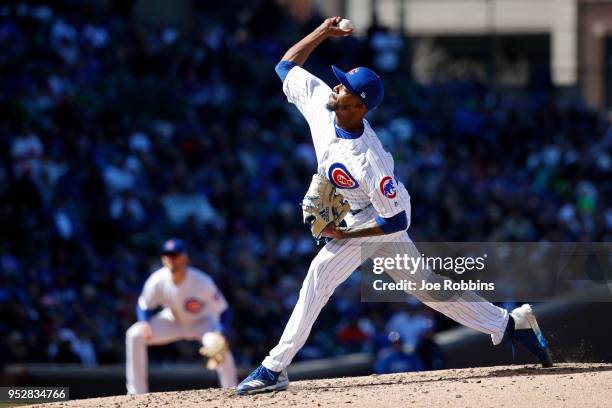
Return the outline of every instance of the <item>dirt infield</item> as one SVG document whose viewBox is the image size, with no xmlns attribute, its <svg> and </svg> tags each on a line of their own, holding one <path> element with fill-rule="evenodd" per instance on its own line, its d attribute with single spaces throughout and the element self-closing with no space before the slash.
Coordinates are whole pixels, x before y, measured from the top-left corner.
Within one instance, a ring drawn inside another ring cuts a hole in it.
<svg viewBox="0 0 612 408">
<path fill-rule="evenodd" d="M 120 396 L 71 401 L 60 403 L 35 405 L 39 407 L 91 408 L 96 407 L 220 407 L 327 407 L 340 405 L 354 407 L 393 407 L 406 406 L 429 407 L 513 407 L 599 407 L 610 406 L 612 402 L 612 364 L 561 364 L 552 368 L 544 369 L 533 366 L 508 366 L 461 369 L 413 373 L 292 382 L 287 391 L 244 397 L 237 397 L 232 390 L 212 389 L 148 394 L 137 396 Z"/>
</svg>

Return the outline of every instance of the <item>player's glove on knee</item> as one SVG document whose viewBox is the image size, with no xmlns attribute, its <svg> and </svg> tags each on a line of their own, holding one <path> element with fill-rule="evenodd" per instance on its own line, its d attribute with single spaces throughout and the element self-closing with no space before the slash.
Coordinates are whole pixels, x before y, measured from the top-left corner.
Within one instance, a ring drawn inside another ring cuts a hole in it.
<svg viewBox="0 0 612 408">
<path fill-rule="evenodd" d="M 209 332 L 204 335 L 203 340 L 203 345 L 199 350 L 200 355 L 208 358 L 206 366 L 208 370 L 215 370 L 224 361 L 229 350 L 229 344 L 223 335 L 218 332 Z"/>
<path fill-rule="evenodd" d="M 328 179 L 319 174 L 314 174 L 311 183 L 301 205 L 303 212 L 303 217 L 304 223 L 310 225 L 312 235 L 317 240 L 321 239 L 321 234 L 327 225 L 334 221 L 337 227 L 350 210 L 350 205 L 346 202 L 341 194 L 337 193 L 334 187 Z"/>
</svg>

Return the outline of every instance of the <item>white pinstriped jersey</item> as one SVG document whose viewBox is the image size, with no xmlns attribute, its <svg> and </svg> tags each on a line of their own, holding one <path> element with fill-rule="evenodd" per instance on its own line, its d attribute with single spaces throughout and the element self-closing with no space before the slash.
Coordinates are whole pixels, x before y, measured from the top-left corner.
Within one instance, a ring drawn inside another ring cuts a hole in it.
<svg viewBox="0 0 612 408">
<path fill-rule="evenodd" d="M 188 267 L 185 279 L 177 286 L 172 280 L 171 272 L 167 267 L 162 267 L 150 275 L 138 300 L 139 307 L 147 311 L 161 306 L 170 309 L 178 322 L 185 324 L 195 323 L 203 318 L 209 317 L 218 322 L 220 315 L 227 309 L 228 304 L 210 276 L 196 268 Z"/>
<path fill-rule="evenodd" d="M 404 210 L 410 218 L 410 197 L 403 184 L 394 178 L 394 162 L 392 157 L 383 147 L 368 121 L 364 119 L 364 132 L 359 138 L 347 139 L 337 137 L 335 129 L 335 113 L 328 111 L 325 107 L 333 90 L 321 80 L 299 66 L 294 66 L 289 72 L 283 83 L 283 90 L 289 101 L 297 107 L 309 124 L 319 167 L 318 172 L 325 175 L 348 201 L 352 210 L 363 209 L 371 204 L 381 217 L 388 218 Z"/>
</svg>

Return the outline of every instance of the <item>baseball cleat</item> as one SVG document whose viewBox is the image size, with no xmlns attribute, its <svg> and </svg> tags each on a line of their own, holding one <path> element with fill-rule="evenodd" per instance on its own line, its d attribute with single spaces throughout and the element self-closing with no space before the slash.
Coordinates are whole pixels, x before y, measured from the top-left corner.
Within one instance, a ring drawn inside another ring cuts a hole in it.
<svg viewBox="0 0 612 408">
<path fill-rule="evenodd" d="M 516 308 L 510 313 L 511 319 L 509 319 L 505 335 L 508 338 L 512 341 L 513 353 L 514 355 L 514 341 L 517 341 L 539 359 L 543 367 L 553 367 L 552 357 L 547 342 L 542 333 L 532 309 L 529 304 L 525 304 L 520 307 Z"/>
<path fill-rule="evenodd" d="M 239 395 L 246 395 L 274 391 L 279 391 L 287 389 L 289 382 L 286 370 L 283 370 L 279 373 L 270 370 L 261 365 L 256 369 L 244 380 L 236 387 L 236 393 Z"/>
</svg>

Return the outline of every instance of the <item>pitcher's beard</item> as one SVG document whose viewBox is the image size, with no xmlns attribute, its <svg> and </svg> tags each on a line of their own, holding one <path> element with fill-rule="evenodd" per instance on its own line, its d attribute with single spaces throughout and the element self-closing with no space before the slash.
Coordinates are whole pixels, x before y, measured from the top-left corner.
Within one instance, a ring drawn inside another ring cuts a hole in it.
<svg viewBox="0 0 612 408">
<path fill-rule="evenodd" d="M 331 112 L 335 112 L 336 111 L 338 107 L 336 102 L 334 102 L 328 101 L 325 106 L 326 109 Z"/>
</svg>

